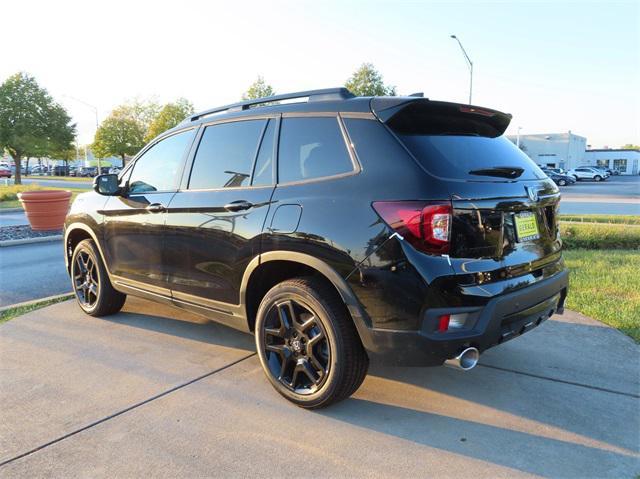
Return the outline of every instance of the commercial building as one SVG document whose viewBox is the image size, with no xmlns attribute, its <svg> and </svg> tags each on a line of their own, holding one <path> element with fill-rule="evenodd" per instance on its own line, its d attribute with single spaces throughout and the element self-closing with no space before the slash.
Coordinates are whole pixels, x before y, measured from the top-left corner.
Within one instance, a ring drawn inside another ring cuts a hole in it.
<svg viewBox="0 0 640 479">
<path fill-rule="evenodd" d="M 567 170 L 583 166 L 601 166 L 617 170 L 623 175 L 636 175 L 640 173 L 640 150 L 634 149 L 629 150 L 623 149 L 587 149 L 587 138 L 569 132 L 565 133 L 531 134 L 517 136 L 513 135 L 507 137 L 532 159 L 537 165 L 555 168 L 560 168 Z"/>
<path fill-rule="evenodd" d="M 587 145 L 587 138 L 577 135 L 570 131 L 566 133 L 556 133 L 540 134 L 520 135 L 519 140 L 519 146 L 536 164 L 553 168 L 562 168 L 566 170 L 584 165 L 584 156 Z M 511 141 L 518 144 L 518 136 L 507 136 Z"/>
<path fill-rule="evenodd" d="M 640 150 L 636 149 L 590 149 L 585 152 L 585 160 L 584 164 L 602 166 L 610 169 L 619 171 L 621 175 L 636 175 L 640 173 Z"/>
</svg>

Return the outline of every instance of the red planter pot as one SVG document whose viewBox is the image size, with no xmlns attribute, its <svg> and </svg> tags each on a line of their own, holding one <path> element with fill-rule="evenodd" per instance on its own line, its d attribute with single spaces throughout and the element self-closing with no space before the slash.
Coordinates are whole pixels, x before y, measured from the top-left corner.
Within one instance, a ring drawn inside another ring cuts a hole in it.
<svg viewBox="0 0 640 479">
<path fill-rule="evenodd" d="M 72 192 L 63 190 L 39 190 L 19 193 L 18 198 L 22 204 L 31 227 L 35 231 L 58 230 L 62 229 L 66 215 L 69 209 L 70 200 Z"/>
</svg>

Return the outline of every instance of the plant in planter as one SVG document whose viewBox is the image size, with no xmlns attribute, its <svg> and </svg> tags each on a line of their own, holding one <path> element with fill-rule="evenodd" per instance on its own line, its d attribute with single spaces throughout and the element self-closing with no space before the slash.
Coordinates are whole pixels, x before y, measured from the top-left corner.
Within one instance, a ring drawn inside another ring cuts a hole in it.
<svg viewBox="0 0 640 479">
<path fill-rule="evenodd" d="M 63 226 L 65 218 L 69 208 L 70 199 L 72 194 L 69 190 L 37 190 L 35 191 L 26 191 L 18 194 L 18 198 L 22 204 L 31 227 L 35 231 L 60 230 Z"/>
</svg>

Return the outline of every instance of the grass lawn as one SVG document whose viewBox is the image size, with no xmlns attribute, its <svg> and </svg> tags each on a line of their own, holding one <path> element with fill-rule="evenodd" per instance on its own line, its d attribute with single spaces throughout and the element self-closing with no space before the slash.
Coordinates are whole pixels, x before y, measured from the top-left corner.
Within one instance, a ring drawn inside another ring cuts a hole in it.
<svg viewBox="0 0 640 479">
<path fill-rule="evenodd" d="M 0 311 L 0 324 L 19 316 L 38 309 L 67 300 L 73 297 L 73 294 L 67 294 L 51 299 L 43 301 L 31 303 L 26 305 L 11 308 Z"/>
<path fill-rule="evenodd" d="M 577 215 L 565 214 L 560 214 L 560 221 L 565 222 L 575 222 L 598 223 L 621 224 L 636 225 L 640 225 L 640 216 L 632 215 L 614 215 L 592 214 Z"/>
<path fill-rule="evenodd" d="M 590 250 L 578 249 L 564 251 L 564 258 L 570 270 L 570 289 L 566 304 L 566 308 L 577 311 L 618 329 L 633 338 L 636 342 L 640 342 L 640 273 L 640 250 Z"/>
<path fill-rule="evenodd" d="M 68 190 L 72 192 L 72 196 L 71 201 L 73 201 L 78 194 L 89 190 L 82 188 L 70 188 L 46 187 L 39 185 L 19 185 L 1 186 L 0 184 L 0 209 L 9 208 L 18 208 L 22 206 L 17 196 L 19 192 L 39 190 Z"/>
</svg>

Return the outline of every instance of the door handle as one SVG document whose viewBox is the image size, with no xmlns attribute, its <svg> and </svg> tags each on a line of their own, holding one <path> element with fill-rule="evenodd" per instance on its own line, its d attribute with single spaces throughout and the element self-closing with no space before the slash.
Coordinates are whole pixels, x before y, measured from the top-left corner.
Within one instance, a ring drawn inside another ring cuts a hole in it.
<svg viewBox="0 0 640 479">
<path fill-rule="evenodd" d="M 153 213 L 162 212 L 166 211 L 166 207 L 163 204 L 159 203 L 152 203 L 148 205 L 144 208 L 148 211 Z"/>
<path fill-rule="evenodd" d="M 239 201 L 234 201 L 225 205 L 224 208 L 225 210 L 233 212 L 247 210 L 253 207 L 254 206 L 251 202 L 244 200 L 237 200 Z"/>
</svg>

